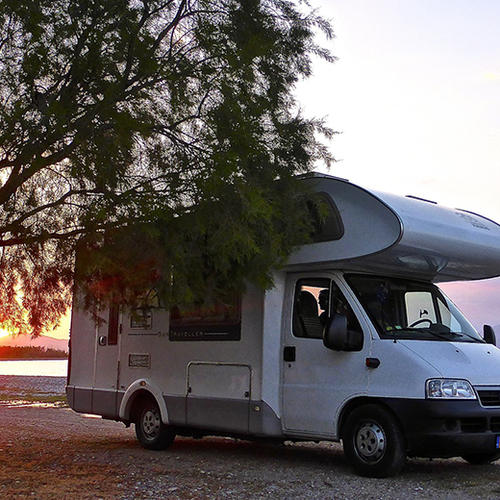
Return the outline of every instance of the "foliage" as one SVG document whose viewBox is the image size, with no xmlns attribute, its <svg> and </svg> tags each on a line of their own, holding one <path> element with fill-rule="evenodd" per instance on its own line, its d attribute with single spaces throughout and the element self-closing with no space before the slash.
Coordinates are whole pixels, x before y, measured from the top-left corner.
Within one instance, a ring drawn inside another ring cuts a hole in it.
<svg viewBox="0 0 500 500">
<path fill-rule="evenodd" d="M 129 300 L 148 280 L 156 283 L 168 300 L 190 301 L 227 289 L 231 283 L 241 287 L 247 279 L 268 287 L 270 266 L 279 265 L 310 229 L 297 174 L 309 172 L 317 160 L 333 160 L 317 134 L 332 135 L 321 121 L 303 118 L 292 96 L 296 81 L 311 74 L 311 58 L 317 56 L 332 61 L 331 53 L 314 42 L 318 29 L 331 38 L 331 26 L 306 5 L 279 0 L 1 0 L 0 9 L 0 323 L 14 330 L 36 334 L 55 322 L 68 305 L 71 295 L 75 247 L 81 248 L 88 303 L 106 299 Z"/>
</svg>

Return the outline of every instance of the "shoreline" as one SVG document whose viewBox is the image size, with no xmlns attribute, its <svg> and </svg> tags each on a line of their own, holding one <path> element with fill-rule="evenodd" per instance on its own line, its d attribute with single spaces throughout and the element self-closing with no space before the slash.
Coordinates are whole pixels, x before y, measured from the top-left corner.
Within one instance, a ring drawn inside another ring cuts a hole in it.
<svg viewBox="0 0 500 500">
<path fill-rule="evenodd" d="M 26 400 L 26 398 L 33 401 L 43 401 L 54 396 L 61 397 L 65 397 L 65 390 L 67 378 L 62 376 L 38 375 L 0 375 L 0 401 L 7 401 Z"/>
</svg>

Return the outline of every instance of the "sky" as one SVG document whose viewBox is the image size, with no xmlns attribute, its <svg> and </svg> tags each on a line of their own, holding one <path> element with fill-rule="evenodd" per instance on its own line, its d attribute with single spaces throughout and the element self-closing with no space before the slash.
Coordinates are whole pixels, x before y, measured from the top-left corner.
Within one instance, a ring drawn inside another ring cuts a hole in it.
<svg viewBox="0 0 500 500">
<path fill-rule="evenodd" d="M 306 116 L 325 117 L 327 125 L 339 132 L 329 145 L 337 161 L 328 173 L 341 177 L 367 188 L 403 195 L 409 194 L 438 202 L 443 205 L 472 211 L 500 222 L 500 0 L 310 0 L 323 16 L 331 20 L 336 38 L 327 44 L 338 59 L 334 64 L 316 62 L 313 77 L 298 85 L 297 97 Z M 484 324 L 500 325 L 500 278 L 486 282 L 446 285 L 442 287 L 478 329 Z M 50 334 L 57 337 L 67 336 L 68 322 L 66 317 L 61 328 Z"/>
<path fill-rule="evenodd" d="M 337 161 L 330 170 L 318 169 L 368 188 L 403 195 L 412 195 L 435 201 L 442 205 L 469 210 L 500 222 L 500 0 L 310 0 L 324 17 L 331 20 L 336 38 L 327 44 L 338 59 L 334 64 L 316 62 L 313 77 L 298 85 L 297 97 L 305 115 L 325 118 L 328 125 L 339 133 L 330 143 L 330 148 Z M 443 286 L 446 292 L 478 329 L 484 324 L 500 325 L 500 280 Z"/>
</svg>

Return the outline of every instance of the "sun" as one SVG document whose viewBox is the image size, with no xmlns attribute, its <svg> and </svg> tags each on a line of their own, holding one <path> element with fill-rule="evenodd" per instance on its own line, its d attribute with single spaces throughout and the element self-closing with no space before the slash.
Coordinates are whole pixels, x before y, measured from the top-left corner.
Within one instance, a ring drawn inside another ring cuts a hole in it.
<svg viewBox="0 0 500 500">
<path fill-rule="evenodd" d="M 0 338 L 10 335 L 10 332 L 4 329 L 1 329 L 0 327 Z"/>
</svg>

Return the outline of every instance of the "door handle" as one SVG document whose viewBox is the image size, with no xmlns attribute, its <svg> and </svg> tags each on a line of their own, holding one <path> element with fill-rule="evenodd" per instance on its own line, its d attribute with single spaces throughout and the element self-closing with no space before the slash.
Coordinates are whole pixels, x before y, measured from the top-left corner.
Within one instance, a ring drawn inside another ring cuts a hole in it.
<svg viewBox="0 0 500 500">
<path fill-rule="evenodd" d="M 296 347 L 294 346 L 285 346 L 284 349 L 284 353 L 283 358 L 285 362 L 294 362 L 296 359 Z"/>
</svg>

